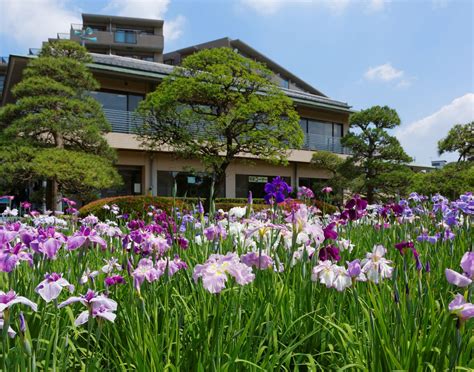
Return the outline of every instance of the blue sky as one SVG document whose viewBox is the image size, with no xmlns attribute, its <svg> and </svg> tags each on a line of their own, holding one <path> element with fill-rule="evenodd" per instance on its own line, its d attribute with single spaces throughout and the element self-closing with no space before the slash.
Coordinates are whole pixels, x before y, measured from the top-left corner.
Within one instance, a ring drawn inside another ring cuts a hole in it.
<svg viewBox="0 0 474 372">
<path fill-rule="evenodd" d="M 362 109 L 376 104 L 387 105 L 397 110 L 403 123 L 394 133 L 417 163 L 428 164 L 433 159 L 437 159 L 436 143 L 455 123 L 474 121 L 474 0 L 427 0 L 395 1 L 370 0 L 364 1 L 330 0 L 222 0 L 218 1 L 182 0 L 9 0 L 0 0 L 0 55 L 26 52 L 28 47 L 40 47 L 40 41 L 59 32 L 68 32 L 70 22 L 80 23 L 80 12 L 125 15 L 165 19 L 165 47 L 167 51 L 226 36 L 241 39 L 325 93 L 332 98 L 348 102 L 356 109 Z M 442 155 L 442 159 L 455 160 L 456 154 Z"/>
</svg>

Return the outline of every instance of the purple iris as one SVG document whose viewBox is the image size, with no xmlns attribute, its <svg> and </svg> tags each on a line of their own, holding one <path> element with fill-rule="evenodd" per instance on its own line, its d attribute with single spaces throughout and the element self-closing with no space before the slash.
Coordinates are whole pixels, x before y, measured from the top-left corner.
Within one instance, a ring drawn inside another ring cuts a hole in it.
<svg viewBox="0 0 474 372">
<path fill-rule="evenodd" d="M 69 250 L 75 250 L 81 247 L 87 247 L 94 244 L 100 245 L 102 249 L 105 249 L 107 245 L 104 239 L 98 236 L 96 230 L 91 230 L 91 228 L 86 226 L 81 226 L 80 230 L 76 232 L 73 236 L 69 238 L 67 242 L 67 246 Z"/>
<path fill-rule="evenodd" d="M 336 223 L 332 222 L 323 229 L 325 239 L 330 239 L 335 240 L 338 238 L 338 234 L 336 230 L 335 232 Z"/>
<path fill-rule="evenodd" d="M 104 283 L 106 287 L 110 287 L 119 284 L 123 284 L 125 283 L 125 279 L 120 275 L 114 275 L 105 278 Z"/>
<path fill-rule="evenodd" d="M 333 245 L 329 245 L 319 250 L 319 259 L 322 261 L 331 260 L 335 261 L 339 261 L 340 259 L 339 249 Z"/>
<path fill-rule="evenodd" d="M 417 251 L 414 246 L 414 243 L 411 241 L 403 241 L 395 244 L 395 248 L 399 251 L 401 255 L 405 255 L 404 254 L 411 251 L 412 252 L 415 259 L 416 259 L 419 257 L 419 253 Z"/>
<path fill-rule="evenodd" d="M 362 199 L 360 195 L 356 194 L 353 198 L 348 201 L 345 206 L 345 210 L 341 214 L 341 218 L 345 220 L 349 219 L 352 221 L 360 219 L 365 213 L 368 203 L 366 200 Z"/>
<path fill-rule="evenodd" d="M 25 252 L 27 248 L 21 243 L 17 243 L 16 245 L 12 247 L 8 244 L 3 250 L 0 254 L 0 271 L 6 272 L 10 272 L 22 261 L 27 261 L 32 267 L 33 261 L 31 253 Z"/>
<path fill-rule="evenodd" d="M 289 193 L 291 193 L 292 189 L 280 176 L 273 178 L 272 182 L 265 184 L 264 190 L 266 194 L 264 197 L 266 203 L 269 204 L 280 203 L 284 201 Z"/>
</svg>

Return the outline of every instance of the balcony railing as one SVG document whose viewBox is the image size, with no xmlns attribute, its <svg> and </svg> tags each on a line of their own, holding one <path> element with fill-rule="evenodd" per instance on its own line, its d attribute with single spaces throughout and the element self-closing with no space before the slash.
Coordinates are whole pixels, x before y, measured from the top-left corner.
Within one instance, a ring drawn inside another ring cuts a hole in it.
<svg viewBox="0 0 474 372">
<path fill-rule="evenodd" d="M 321 135 L 317 134 L 305 133 L 305 139 L 304 143 L 303 148 L 309 150 L 320 150 L 332 152 L 342 154 L 350 154 L 349 150 L 341 144 L 341 137 L 336 137 Z"/>
<path fill-rule="evenodd" d="M 112 127 L 112 132 L 131 134 L 137 133 L 138 128 L 140 127 L 143 121 L 135 112 L 121 110 L 107 109 L 103 109 L 105 115 Z"/>
<path fill-rule="evenodd" d="M 154 33 L 143 30 L 120 28 L 113 27 L 107 30 L 103 29 L 96 29 L 93 27 L 88 27 L 81 24 L 71 24 L 70 37 L 71 40 L 89 42 L 108 45 L 119 44 L 134 44 L 143 48 L 162 49 L 163 45 L 163 36 L 154 34 Z M 92 33 L 85 33 L 89 28 Z"/>
<path fill-rule="evenodd" d="M 57 33 L 57 39 L 62 40 L 70 40 L 70 33 Z"/>
<path fill-rule="evenodd" d="M 137 113 L 128 111 L 109 109 L 103 109 L 106 117 L 111 125 L 112 127 L 112 132 L 130 134 L 136 134 L 143 122 L 142 118 L 139 117 Z M 306 133 L 303 149 L 308 150 L 320 150 L 343 154 L 350 154 L 349 150 L 340 143 L 340 138 L 315 134 L 310 134 Z M 198 130 L 196 126 L 195 130 Z"/>
</svg>

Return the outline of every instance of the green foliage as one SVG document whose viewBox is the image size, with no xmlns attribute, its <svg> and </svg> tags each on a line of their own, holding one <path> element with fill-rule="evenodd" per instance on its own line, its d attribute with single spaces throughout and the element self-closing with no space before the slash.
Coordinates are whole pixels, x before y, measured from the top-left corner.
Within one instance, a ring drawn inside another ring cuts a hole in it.
<svg viewBox="0 0 474 372">
<path fill-rule="evenodd" d="M 350 189 L 350 180 L 344 177 L 343 167 L 345 163 L 344 159 L 340 156 L 328 151 L 317 151 L 313 153 L 311 164 L 315 168 L 327 171 L 331 174 L 331 178 L 324 181 L 324 185 L 313 191 L 318 196 L 322 197 L 320 190 L 322 187 L 329 186 L 334 190 L 330 195 L 324 195 L 324 199 L 328 199 L 335 204 L 342 204 L 344 190 Z"/>
<path fill-rule="evenodd" d="M 120 213 L 126 213 L 136 218 L 144 218 L 152 205 L 155 209 L 160 209 L 170 214 L 172 213 L 173 208 L 177 208 L 190 210 L 198 204 L 199 198 L 174 198 L 170 197 L 138 195 L 139 196 L 123 196 L 104 198 L 90 202 L 79 210 L 80 216 L 83 217 L 92 214 L 102 219 L 110 218 L 111 213 L 103 208 L 105 204 L 110 206 L 114 204 L 120 208 Z M 235 207 L 243 207 L 247 205 L 247 198 L 215 198 L 215 211 L 220 209 L 227 211 Z M 337 208 L 329 204 L 319 200 L 314 200 L 314 205 L 327 213 L 332 213 L 336 212 Z M 263 199 L 257 198 L 253 200 L 253 211 L 260 211 L 268 208 Z M 205 206 L 205 200 L 201 201 Z"/>
<path fill-rule="evenodd" d="M 374 202 L 376 196 L 390 197 L 398 194 L 397 185 L 404 184 L 398 180 L 408 169 L 404 164 L 412 160 L 405 152 L 397 139 L 386 131 L 400 125 L 400 120 L 396 111 L 386 106 L 375 106 L 368 109 L 352 114 L 350 118 L 350 124 L 352 131 L 342 138 L 342 144 L 352 150 L 352 155 L 348 157 L 343 169 L 346 178 L 354 179 L 361 187 L 358 191 L 366 194 L 369 203 Z"/>
<path fill-rule="evenodd" d="M 432 195 L 439 193 L 442 195 L 453 199 L 466 192 L 474 190 L 474 163 L 470 162 L 462 162 L 460 163 L 451 163 L 441 168 L 428 173 L 417 173 L 414 175 L 411 187 L 414 191 L 427 195 Z"/>
<path fill-rule="evenodd" d="M 139 110 L 146 120 L 140 132 L 141 142 L 148 148 L 156 149 L 164 145 L 170 146 L 181 156 L 187 158 L 198 158 L 213 175 L 217 184 L 223 181 L 226 168 L 238 154 L 248 154 L 272 161 L 286 162 L 289 149 L 301 147 L 303 140 L 303 134 L 299 125 L 299 118 L 291 100 L 270 80 L 271 72 L 262 64 L 244 57 L 228 48 L 219 48 L 200 51 L 186 58 L 181 67 L 177 67 L 141 104 Z"/>
<path fill-rule="evenodd" d="M 53 148 L 46 148 L 37 152 L 31 164 L 31 170 L 41 178 L 46 179 L 56 179 L 62 187 L 62 191 L 66 194 L 77 194 L 87 193 L 91 188 L 97 190 L 111 187 L 121 183 L 121 179 L 113 166 L 102 157 L 95 155 L 69 150 Z"/>
<path fill-rule="evenodd" d="M 172 214 L 174 206 L 181 209 L 191 209 L 193 204 L 197 206 L 198 200 L 197 198 L 186 198 L 156 197 L 145 195 L 139 195 L 137 196 L 121 196 L 105 198 L 94 201 L 80 208 L 79 212 L 82 217 L 92 214 L 102 219 L 110 218 L 111 212 L 104 209 L 104 205 L 116 205 L 120 208 L 120 213 L 126 213 L 136 218 L 144 218 L 152 205 L 155 209 L 160 209 Z"/>
<path fill-rule="evenodd" d="M 466 124 L 458 124 L 451 128 L 446 137 L 438 142 L 438 150 L 440 155 L 446 152 L 458 152 L 459 154 L 458 162 L 462 160 L 467 160 L 474 161 L 474 121 Z"/>
<path fill-rule="evenodd" d="M 55 190 L 66 192 L 75 189 L 83 191 L 107 187 L 121 181 L 112 165 L 115 155 L 103 136 L 110 128 L 99 103 L 88 95 L 88 91 L 99 89 L 99 85 L 94 79 L 86 64 L 92 60 L 85 49 L 76 43 L 68 41 L 55 41 L 44 45 L 39 57 L 31 60 L 24 72 L 23 78 L 12 90 L 17 102 L 4 106 L 0 112 L 0 127 L 3 127 L 2 140 L 6 147 L 2 149 L 5 153 L 18 154 L 19 164 L 13 155 L 2 157 L 0 164 L 0 177 L 15 185 L 45 178 L 56 185 Z M 91 160 L 90 169 L 94 169 L 95 175 L 85 176 L 85 163 Z M 54 163 L 48 164 L 46 160 L 59 161 L 57 166 L 61 168 L 61 174 L 52 170 Z M 45 151 L 53 148 L 63 151 L 60 152 Z"/>
</svg>

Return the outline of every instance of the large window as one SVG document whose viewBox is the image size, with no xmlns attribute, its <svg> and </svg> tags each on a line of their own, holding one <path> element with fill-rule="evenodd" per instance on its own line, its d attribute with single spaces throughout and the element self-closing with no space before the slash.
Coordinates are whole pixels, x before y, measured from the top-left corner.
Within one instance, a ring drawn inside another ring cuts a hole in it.
<svg viewBox="0 0 474 372">
<path fill-rule="evenodd" d="M 265 195 L 264 187 L 267 182 L 271 182 L 276 176 L 266 176 L 252 175 L 248 175 L 236 174 L 236 198 L 246 198 L 251 190 L 253 197 L 258 198 L 263 198 Z M 283 180 L 290 185 L 291 183 L 291 177 L 282 177 Z"/>
<path fill-rule="evenodd" d="M 212 179 L 209 174 L 201 172 L 192 173 L 192 172 L 166 171 L 158 171 L 157 174 L 158 178 L 157 193 L 160 196 L 172 196 L 174 186 L 176 183 L 176 196 L 181 197 L 195 197 L 208 198 L 210 194 Z M 225 187 L 223 184 L 220 190 L 216 190 L 216 195 L 220 197 L 225 196 Z"/>
<path fill-rule="evenodd" d="M 136 32 L 131 30 L 121 30 L 119 29 L 115 31 L 114 36 L 114 41 L 117 43 L 121 43 L 136 44 L 137 42 Z"/>
<path fill-rule="evenodd" d="M 121 186 L 101 191 L 102 197 L 107 197 L 125 195 L 139 195 L 143 193 L 142 176 L 142 166 L 117 166 L 117 170 L 123 181 L 123 183 Z"/>
<path fill-rule="evenodd" d="M 342 153 L 344 150 L 341 145 L 340 140 L 343 135 L 343 124 L 339 123 L 328 122 L 304 118 L 300 118 L 300 126 L 305 135 L 305 148 L 316 150 L 322 150 Z"/>
<path fill-rule="evenodd" d="M 95 92 L 90 92 L 90 95 L 101 103 L 104 109 L 108 109 L 126 111 L 135 111 L 139 104 L 144 98 L 144 96 L 135 94 L 125 93 L 99 91 L 99 92 L 93 91 Z"/>
</svg>

